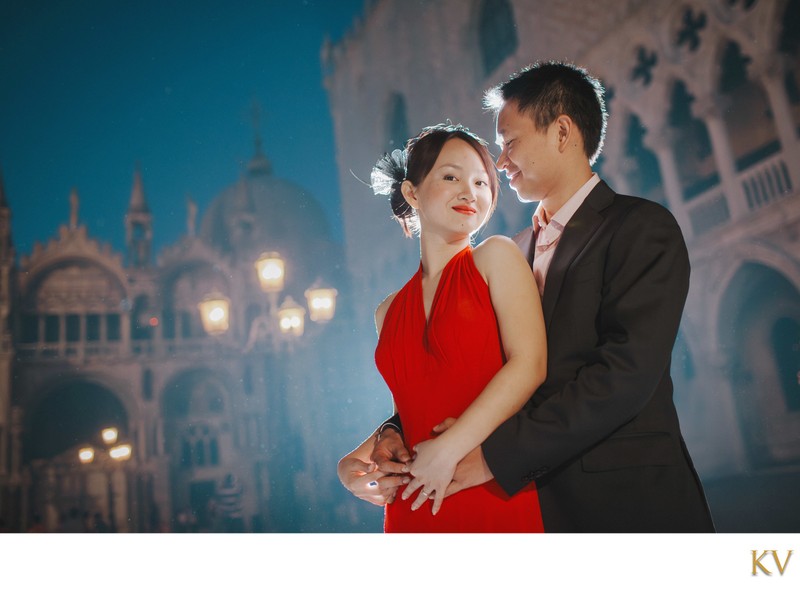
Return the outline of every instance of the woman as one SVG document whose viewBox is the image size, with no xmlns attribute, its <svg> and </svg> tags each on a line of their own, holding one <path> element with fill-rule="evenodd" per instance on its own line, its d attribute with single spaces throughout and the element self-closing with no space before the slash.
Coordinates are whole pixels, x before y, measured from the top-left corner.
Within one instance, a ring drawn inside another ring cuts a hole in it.
<svg viewBox="0 0 800 592">
<path fill-rule="evenodd" d="M 412 477 L 401 496 L 385 507 L 385 532 L 541 532 L 542 528 L 535 485 L 510 498 L 493 482 L 443 498 L 458 462 L 506 419 L 520 409 L 543 380 L 546 369 L 545 333 L 539 297 L 529 266 L 513 241 L 503 237 L 491 237 L 473 249 L 470 240 L 489 218 L 496 205 L 498 185 L 495 169 L 485 142 L 461 126 L 439 125 L 427 128 L 407 143 L 407 149 L 385 156 L 373 169 L 372 184 L 376 193 L 389 193 L 394 216 L 408 235 L 419 233 L 421 261 L 419 270 L 404 287 L 381 303 L 375 315 L 379 339 L 375 355 L 377 367 L 389 386 L 402 422 L 406 444 L 416 454 L 406 468 Z M 340 461 L 340 469 L 347 459 L 356 458 L 368 463 L 374 441 L 372 437 Z M 431 431 L 447 417 L 459 418 L 451 427 L 434 439 Z M 432 503 L 430 511 L 416 511 L 429 499 Z"/>
</svg>

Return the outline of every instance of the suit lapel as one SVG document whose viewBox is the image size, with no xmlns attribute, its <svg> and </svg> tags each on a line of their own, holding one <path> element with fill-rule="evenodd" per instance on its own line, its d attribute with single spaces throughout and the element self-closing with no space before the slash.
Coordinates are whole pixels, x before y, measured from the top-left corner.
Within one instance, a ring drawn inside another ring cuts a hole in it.
<svg viewBox="0 0 800 592">
<path fill-rule="evenodd" d="M 526 258 L 529 264 L 532 265 L 533 258 L 535 251 L 535 241 L 532 227 L 529 226 L 516 234 L 512 239 Z"/>
<path fill-rule="evenodd" d="M 614 192 L 602 180 L 591 192 L 567 224 L 561 236 L 547 273 L 542 302 L 545 324 L 548 332 L 550 328 L 550 322 L 566 275 L 572 262 L 582 250 L 600 225 L 604 218 L 602 210 L 613 202 Z"/>
</svg>

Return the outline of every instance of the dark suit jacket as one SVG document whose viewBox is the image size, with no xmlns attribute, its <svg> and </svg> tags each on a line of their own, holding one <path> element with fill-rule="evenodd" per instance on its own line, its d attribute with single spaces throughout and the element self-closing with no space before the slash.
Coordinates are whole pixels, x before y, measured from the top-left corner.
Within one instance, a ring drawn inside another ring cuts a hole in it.
<svg viewBox="0 0 800 592">
<path fill-rule="evenodd" d="M 688 290 L 690 269 L 687 251 L 679 226 L 666 208 L 644 199 L 616 194 L 602 181 L 594 188 L 564 230 L 547 274 L 542 302 L 548 342 L 548 377 L 522 410 L 499 427 L 483 444 L 484 458 L 498 482 L 507 493 L 513 494 L 532 481 L 536 481 L 546 532 L 680 532 L 713 531 L 713 525 L 701 485 L 682 438 L 673 399 L 669 362 Z M 532 261 L 532 228 L 528 228 L 514 239 Z"/>
</svg>

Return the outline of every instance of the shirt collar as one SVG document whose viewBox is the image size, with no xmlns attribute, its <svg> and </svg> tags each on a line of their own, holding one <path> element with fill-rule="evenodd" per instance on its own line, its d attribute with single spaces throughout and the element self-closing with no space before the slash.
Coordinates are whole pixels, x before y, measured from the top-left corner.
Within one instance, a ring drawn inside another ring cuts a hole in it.
<svg viewBox="0 0 800 592">
<path fill-rule="evenodd" d="M 532 217 L 532 225 L 535 233 L 541 228 L 545 228 L 552 223 L 560 232 L 563 229 L 594 188 L 601 181 L 597 173 L 593 173 L 587 182 L 582 185 L 559 209 L 549 221 L 541 201 L 538 205 Z"/>
</svg>

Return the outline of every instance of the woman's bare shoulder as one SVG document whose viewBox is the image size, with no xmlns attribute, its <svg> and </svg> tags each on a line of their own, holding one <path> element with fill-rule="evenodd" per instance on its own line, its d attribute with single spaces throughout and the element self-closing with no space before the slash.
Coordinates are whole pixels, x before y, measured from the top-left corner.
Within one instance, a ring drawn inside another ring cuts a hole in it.
<svg viewBox="0 0 800 592">
<path fill-rule="evenodd" d="M 380 335 L 382 325 L 388 310 L 399 291 L 395 291 L 387 296 L 378 306 L 375 313 L 375 321 L 377 333 Z"/>
<path fill-rule="evenodd" d="M 481 242 L 478 246 L 473 249 L 473 257 L 477 268 L 485 277 L 498 267 L 503 268 L 510 264 L 518 264 L 520 261 L 525 262 L 524 256 L 514 241 L 506 236 L 497 235 L 493 235 Z"/>
</svg>

